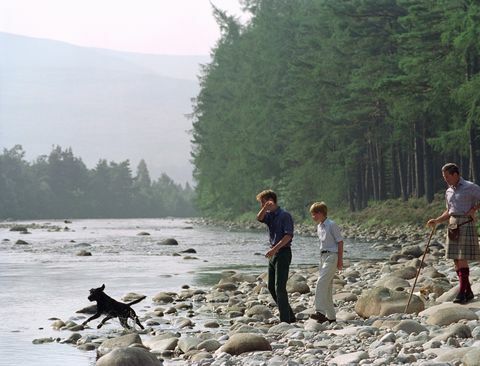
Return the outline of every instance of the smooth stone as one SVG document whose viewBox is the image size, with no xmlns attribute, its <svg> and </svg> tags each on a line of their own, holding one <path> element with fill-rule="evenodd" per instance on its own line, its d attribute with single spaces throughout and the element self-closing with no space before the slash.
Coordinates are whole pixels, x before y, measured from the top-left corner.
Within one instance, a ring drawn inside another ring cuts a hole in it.
<svg viewBox="0 0 480 366">
<path fill-rule="evenodd" d="M 161 292 L 157 294 L 152 298 L 152 301 L 156 303 L 165 304 L 173 302 L 174 299 L 173 298 L 171 295 L 171 294 L 165 292 Z"/>
<path fill-rule="evenodd" d="M 177 347 L 184 353 L 186 353 L 191 350 L 193 349 L 197 349 L 198 344 L 202 341 L 198 337 L 192 336 L 182 336 L 178 341 Z"/>
<path fill-rule="evenodd" d="M 292 281 L 290 278 L 287 282 L 287 284 L 286 288 L 288 293 L 295 293 L 306 294 L 311 292 L 310 288 L 306 282 L 307 281 Z"/>
<path fill-rule="evenodd" d="M 255 305 L 249 309 L 246 310 L 245 315 L 246 315 L 250 317 L 256 315 L 256 316 L 260 316 L 266 319 L 271 318 L 273 315 L 269 308 L 267 306 L 263 305 Z"/>
<path fill-rule="evenodd" d="M 34 344 L 40 344 L 51 343 L 55 341 L 55 339 L 51 337 L 46 337 L 48 338 L 41 338 L 35 339 L 31 342 Z"/>
<path fill-rule="evenodd" d="M 92 256 L 92 253 L 86 250 L 81 250 L 75 254 L 77 255 L 75 256 Z"/>
<path fill-rule="evenodd" d="M 209 328 L 219 328 L 220 326 L 218 322 L 214 321 L 209 321 L 204 324 L 204 327 Z"/>
<path fill-rule="evenodd" d="M 99 358 L 95 366 L 161 366 L 163 365 L 162 361 L 158 360 L 155 355 L 142 348 L 136 347 L 131 347 L 127 348 L 118 348 Z"/>
<path fill-rule="evenodd" d="M 360 297 L 355 306 L 355 310 L 360 317 L 367 318 L 378 315 L 384 316 L 396 313 L 403 313 L 409 297 L 408 293 L 401 291 L 393 291 L 384 287 L 376 287 L 371 290 L 367 291 Z M 408 309 L 408 313 L 417 313 L 424 310 L 425 306 L 422 300 L 418 296 L 413 295 Z"/>
<path fill-rule="evenodd" d="M 148 340 L 146 340 L 144 344 L 154 352 L 159 353 L 170 350 L 174 351 L 178 343 L 178 337 L 173 337 L 170 333 L 166 338 L 164 334 L 155 336 Z"/>
<path fill-rule="evenodd" d="M 296 329 L 297 328 L 293 325 L 283 322 L 280 323 L 271 327 L 268 331 L 268 333 L 273 334 L 282 334 L 292 329 Z"/>
<path fill-rule="evenodd" d="M 462 362 L 463 366 L 480 366 L 480 348 L 476 348 L 472 350 L 471 350 L 464 355 L 462 359 Z"/>
<path fill-rule="evenodd" d="M 229 353 L 231 355 L 239 355 L 246 352 L 263 351 L 272 351 L 272 348 L 269 342 L 262 336 L 257 334 L 251 333 L 238 333 L 231 336 L 229 340 L 217 351 Z"/>
<path fill-rule="evenodd" d="M 158 244 L 163 245 L 169 245 L 176 246 L 178 245 L 178 241 L 176 239 L 172 238 L 167 238 L 158 243 Z"/>
<path fill-rule="evenodd" d="M 439 309 L 434 313 L 430 315 L 426 321 L 427 324 L 434 325 L 440 325 L 440 326 L 452 324 L 457 322 L 462 319 L 471 320 L 478 320 L 478 316 L 472 311 L 465 307 L 461 305 L 453 304 L 457 306 L 453 306 Z"/>
<path fill-rule="evenodd" d="M 425 331 L 428 331 L 428 329 L 416 321 L 414 320 L 406 319 L 408 320 L 403 320 L 398 324 L 393 327 L 393 331 L 397 331 L 401 330 L 407 333 L 407 334 L 416 333 L 418 334 Z"/>
<path fill-rule="evenodd" d="M 190 360 L 193 362 L 198 363 L 206 359 L 210 359 L 213 357 L 209 352 L 205 351 L 200 351 L 202 352 L 198 352 L 191 356 Z"/>
<path fill-rule="evenodd" d="M 375 286 L 380 287 L 384 287 L 392 290 L 399 289 L 407 289 L 411 286 L 410 285 L 408 281 L 402 278 L 392 275 L 394 274 L 389 274 L 379 279 L 375 284 Z"/>
<path fill-rule="evenodd" d="M 142 344 L 142 341 L 139 335 L 135 333 L 125 335 L 103 341 L 97 350 L 97 354 L 100 356 L 106 355 L 108 353 L 117 348 L 121 348 L 128 347 L 133 344 Z"/>
<path fill-rule="evenodd" d="M 208 352 L 213 352 L 220 348 L 221 347 L 221 343 L 218 340 L 214 339 L 209 339 L 204 341 L 203 341 L 198 344 L 197 347 L 198 350 L 204 350 Z"/>
<path fill-rule="evenodd" d="M 349 353 L 337 356 L 332 359 L 328 362 L 328 365 L 332 365 L 334 364 L 339 366 L 346 365 L 353 365 L 358 364 L 361 360 L 366 359 L 369 357 L 367 352 L 363 351 L 359 351 L 357 352 Z"/>
</svg>

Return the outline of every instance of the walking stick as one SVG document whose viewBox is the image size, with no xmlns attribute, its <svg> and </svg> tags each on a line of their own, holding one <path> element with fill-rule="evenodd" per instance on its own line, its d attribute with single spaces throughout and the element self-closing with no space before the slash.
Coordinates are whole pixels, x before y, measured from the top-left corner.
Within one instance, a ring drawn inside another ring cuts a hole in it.
<svg viewBox="0 0 480 366">
<path fill-rule="evenodd" d="M 422 266 L 424 262 L 424 259 L 428 250 L 431 240 L 436 229 L 436 225 L 433 226 L 433 227 L 426 246 L 422 257 L 421 262 L 416 275 L 414 283 L 412 287 L 408 301 L 405 308 L 404 313 L 407 313 L 408 308 L 416 285 L 418 277 L 420 273 Z"/>
</svg>

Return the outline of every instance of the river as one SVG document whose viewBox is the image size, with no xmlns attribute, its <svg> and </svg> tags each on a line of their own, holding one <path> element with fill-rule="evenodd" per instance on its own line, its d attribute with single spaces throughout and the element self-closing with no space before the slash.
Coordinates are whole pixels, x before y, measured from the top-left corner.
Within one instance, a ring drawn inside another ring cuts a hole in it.
<svg viewBox="0 0 480 366">
<path fill-rule="evenodd" d="M 91 304 L 87 300 L 89 288 L 106 285 L 106 293 L 118 300 L 129 292 L 141 293 L 151 297 L 161 291 L 172 291 L 179 292 L 182 286 L 187 284 L 196 288 L 205 288 L 217 281 L 220 271 L 227 269 L 260 273 L 266 268 L 266 259 L 262 256 L 266 249 L 267 233 L 254 231 L 232 231 L 220 227 L 199 225 L 187 219 L 98 219 L 92 220 L 76 220 L 66 223 L 62 220 L 15 222 L 20 225 L 36 225 L 26 234 L 10 230 L 4 223 L 0 229 L 0 336 L 0 365 L 43 366 L 86 366 L 95 365 L 95 351 L 80 351 L 71 345 L 56 343 L 33 345 L 32 340 L 40 338 L 67 338 L 70 332 L 52 330 L 51 325 L 54 317 L 67 320 L 75 316 L 75 311 Z M 295 236 L 294 240 L 292 266 L 315 265 L 318 257 L 318 242 L 314 237 Z M 352 261 L 363 259 L 382 259 L 388 257 L 388 253 L 372 249 L 372 243 L 345 240 L 346 258 Z M 177 256 L 173 254 L 191 248 L 196 249 L 196 254 L 187 254 L 194 259 L 185 259 L 185 255 Z M 162 241 L 169 238 L 176 238 L 179 246 L 161 245 Z M 81 249 L 91 252 L 93 256 L 76 256 Z M 29 244 L 16 244 L 17 240 L 23 240 Z M 151 235 L 138 235 L 143 232 Z"/>
</svg>

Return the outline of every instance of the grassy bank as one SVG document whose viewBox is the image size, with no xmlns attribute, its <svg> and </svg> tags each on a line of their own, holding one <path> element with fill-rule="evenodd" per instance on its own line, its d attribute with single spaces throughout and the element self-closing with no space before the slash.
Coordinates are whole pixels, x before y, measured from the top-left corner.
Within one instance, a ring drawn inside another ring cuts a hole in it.
<svg viewBox="0 0 480 366">
<path fill-rule="evenodd" d="M 338 222 L 348 224 L 357 224 L 365 227 L 382 226 L 387 227 L 403 225 L 411 225 L 424 226 L 428 219 L 438 217 L 445 209 L 444 194 L 437 194 L 432 203 L 427 203 L 425 199 L 421 198 L 412 198 L 407 201 L 403 201 L 398 199 L 394 199 L 378 202 L 370 202 L 367 208 L 357 212 L 352 212 L 341 207 L 337 212 L 334 208 L 329 209 L 331 216 L 335 218 Z"/>
<path fill-rule="evenodd" d="M 378 227 L 391 227 L 408 225 L 417 226 L 424 226 L 429 218 L 438 217 L 445 208 L 444 194 L 437 194 L 433 202 L 428 204 L 424 198 L 417 199 L 412 198 L 407 201 L 403 201 L 398 199 L 392 199 L 379 202 L 369 202 L 368 207 L 360 211 L 352 212 L 345 207 L 329 207 L 329 216 L 339 224 L 360 226 L 365 228 Z M 255 212 L 241 214 L 232 221 L 242 224 L 251 224 L 255 217 Z M 313 225 L 307 211 L 304 218 L 295 217 L 296 224 Z"/>
</svg>

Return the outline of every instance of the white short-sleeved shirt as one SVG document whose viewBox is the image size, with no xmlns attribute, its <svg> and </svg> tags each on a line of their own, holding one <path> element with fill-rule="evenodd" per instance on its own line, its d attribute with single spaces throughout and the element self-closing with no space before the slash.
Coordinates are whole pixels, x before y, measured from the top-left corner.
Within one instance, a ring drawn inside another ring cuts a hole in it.
<svg viewBox="0 0 480 366">
<path fill-rule="evenodd" d="M 317 228 L 317 232 L 320 242 L 320 250 L 326 250 L 332 252 L 338 253 L 338 243 L 343 240 L 340 229 L 337 224 L 333 221 L 327 218 L 323 223 L 318 224 Z"/>
</svg>

